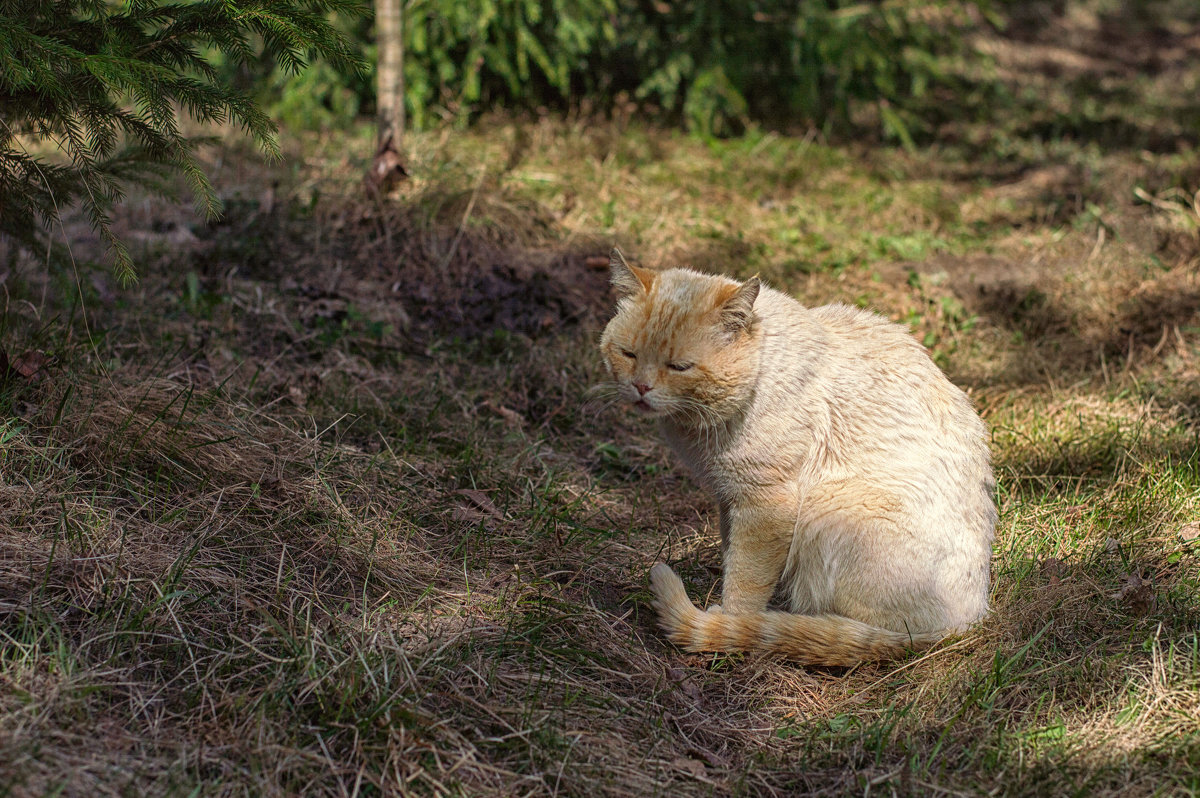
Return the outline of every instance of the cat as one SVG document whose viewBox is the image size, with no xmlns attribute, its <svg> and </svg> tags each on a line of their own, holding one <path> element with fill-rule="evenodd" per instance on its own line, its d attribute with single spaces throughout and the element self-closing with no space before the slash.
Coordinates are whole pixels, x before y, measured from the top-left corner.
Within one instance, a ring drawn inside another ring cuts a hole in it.
<svg viewBox="0 0 1200 798">
<path fill-rule="evenodd" d="M 649 578 L 660 623 L 670 639 L 688 651 L 755 651 L 814 665 L 843 666 L 898 658 L 966 629 L 986 613 L 991 549 L 997 517 L 986 428 L 967 396 L 947 379 L 907 330 L 874 313 L 839 304 L 810 308 L 752 278 L 744 282 L 678 267 L 658 272 L 630 266 L 617 248 L 610 255 L 611 281 L 619 298 L 615 314 L 601 335 L 600 349 L 617 396 L 646 417 L 656 418 L 668 445 L 714 496 L 719 507 L 723 570 L 720 604 L 704 611 L 692 604 L 679 577 L 664 563 L 653 565 Z M 767 609 L 777 589 L 791 612 Z"/>
</svg>

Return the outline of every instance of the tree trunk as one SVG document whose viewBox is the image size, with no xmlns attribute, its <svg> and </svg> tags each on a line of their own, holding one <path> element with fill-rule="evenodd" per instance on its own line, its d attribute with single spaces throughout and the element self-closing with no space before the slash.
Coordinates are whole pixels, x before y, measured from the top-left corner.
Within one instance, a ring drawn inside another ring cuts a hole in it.
<svg viewBox="0 0 1200 798">
<path fill-rule="evenodd" d="M 403 0 L 375 0 L 376 22 L 376 39 L 378 51 L 377 86 L 378 128 L 377 147 L 382 147 L 389 137 L 399 146 L 404 133 L 405 119 L 403 61 Z"/>
<path fill-rule="evenodd" d="M 377 75 L 377 95 L 378 125 L 375 157 L 366 179 L 369 189 L 379 194 L 386 194 L 407 176 L 400 153 L 405 127 L 404 83 L 403 66 L 403 12 L 404 0 L 375 0 L 376 43 L 378 52 Z"/>
</svg>

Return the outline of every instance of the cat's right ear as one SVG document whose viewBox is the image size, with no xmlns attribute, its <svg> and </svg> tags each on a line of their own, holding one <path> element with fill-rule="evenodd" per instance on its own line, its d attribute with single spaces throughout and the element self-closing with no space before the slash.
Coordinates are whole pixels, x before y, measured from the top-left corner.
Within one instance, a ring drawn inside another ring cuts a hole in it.
<svg viewBox="0 0 1200 798">
<path fill-rule="evenodd" d="M 611 283 L 618 294 L 623 297 L 643 294 L 649 291 L 655 279 L 655 273 L 629 265 L 618 248 L 614 247 L 611 251 L 609 264 L 611 275 Z"/>
<path fill-rule="evenodd" d="M 749 328 L 754 319 L 753 305 L 760 291 L 760 281 L 758 276 L 754 276 L 733 290 L 724 301 L 720 309 L 722 322 L 724 328 L 732 334 Z"/>
</svg>

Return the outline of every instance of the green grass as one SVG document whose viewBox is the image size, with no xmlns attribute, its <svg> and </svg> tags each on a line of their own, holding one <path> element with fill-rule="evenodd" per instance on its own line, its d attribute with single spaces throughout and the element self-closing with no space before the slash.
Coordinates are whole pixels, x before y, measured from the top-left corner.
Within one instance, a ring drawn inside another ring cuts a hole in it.
<svg viewBox="0 0 1200 798">
<path fill-rule="evenodd" d="M 80 284 L 44 276 L 36 262 L 17 263 L 0 327 L 9 358 L 34 349 L 57 358 L 37 376 L 4 375 L 0 400 L 0 794 L 835 795 L 1172 795 L 1200 793 L 1200 366 L 1195 149 L 1143 147 L 1178 127 L 1171 114 L 1146 115 L 1186 74 L 1108 73 L 1146 103 L 1089 140 L 1089 122 L 1114 111 L 1069 95 L 1074 82 L 1029 78 L 1046 105 L 1017 111 L 1002 125 L 965 126 L 956 142 L 911 153 L 766 133 L 710 144 L 638 124 L 525 122 L 489 116 L 471 130 L 411 136 L 413 179 L 385 204 L 358 194 L 370 131 L 306 138 L 283 166 L 266 167 L 233 148 L 206 154 L 234 212 L 218 227 L 198 227 L 184 206 L 131 202 L 117 220 L 145 243 L 140 285 L 115 294 L 76 229 Z M 662 639 L 648 605 L 647 570 L 656 559 L 675 563 L 697 602 L 716 586 L 720 558 L 713 504 L 663 451 L 653 429 L 588 393 L 602 377 L 594 345 L 610 305 L 603 270 L 587 265 L 615 243 L 651 267 L 679 264 L 765 278 L 812 304 L 839 300 L 871 307 L 909 326 L 990 423 L 1001 513 L 989 617 L 973 632 L 899 665 L 814 670 L 754 657 L 684 655 Z M 1024 63 L 1019 39 L 997 68 Z M 161 232 L 187 228 L 196 238 L 168 241 Z"/>
</svg>

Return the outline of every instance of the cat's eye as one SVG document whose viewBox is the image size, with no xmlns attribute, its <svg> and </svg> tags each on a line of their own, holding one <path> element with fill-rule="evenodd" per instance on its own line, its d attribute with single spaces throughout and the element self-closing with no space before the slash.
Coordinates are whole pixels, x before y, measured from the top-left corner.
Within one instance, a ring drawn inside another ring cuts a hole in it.
<svg viewBox="0 0 1200 798">
<path fill-rule="evenodd" d="M 668 368 L 677 372 L 682 372 L 692 369 L 694 364 L 681 362 L 668 363 Z"/>
<path fill-rule="evenodd" d="M 626 350 L 622 350 L 622 354 L 627 358 L 632 359 L 636 359 L 636 354 L 630 351 Z"/>
</svg>

